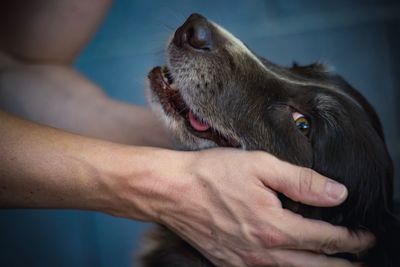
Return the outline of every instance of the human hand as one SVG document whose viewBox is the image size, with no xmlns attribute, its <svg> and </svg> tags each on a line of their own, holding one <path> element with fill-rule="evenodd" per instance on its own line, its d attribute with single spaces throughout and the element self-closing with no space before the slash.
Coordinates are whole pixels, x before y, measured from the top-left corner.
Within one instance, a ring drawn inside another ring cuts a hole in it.
<svg viewBox="0 0 400 267">
<path fill-rule="evenodd" d="M 306 219 L 288 210 L 284 210 L 274 190 L 281 192 L 293 200 L 316 206 L 335 206 L 344 201 L 347 196 L 347 189 L 309 169 L 295 166 L 279 160 L 272 155 L 262 152 L 252 152 L 218 148 L 196 152 L 180 152 L 180 162 L 175 169 L 172 157 L 164 164 L 167 168 L 161 172 L 173 180 L 172 186 L 163 188 L 166 192 L 158 210 L 158 221 L 178 234 L 197 249 L 217 266 L 294 266 L 299 267 L 344 266 L 357 266 L 345 260 L 326 256 L 340 252 L 357 253 L 366 250 L 374 243 L 374 237 L 368 233 L 353 235 L 344 227 L 336 227 L 322 221 Z"/>
</svg>

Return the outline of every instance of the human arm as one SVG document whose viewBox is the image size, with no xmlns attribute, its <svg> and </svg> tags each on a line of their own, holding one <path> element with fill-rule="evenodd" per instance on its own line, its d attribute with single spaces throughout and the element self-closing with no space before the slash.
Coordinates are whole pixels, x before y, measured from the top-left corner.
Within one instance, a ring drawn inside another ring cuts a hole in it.
<svg viewBox="0 0 400 267">
<path fill-rule="evenodd" d="M 5 53 L 0 52 L 0 91 L 0 108 L 12 114 L 25 119 L 83 135 L 102 139 L 124 144 L 164 147 L 170 146 L 166 132 L 157 118 L 152 114 L 148 108 L 135 105 L 131 105 L 110 98 L 96 85 L 92 83 L 71 67 L 62 65 L 40 64 L 33 64 L 15 59 Z"/>
<path fill-rule="evenodd" d="M 345 195 L 338 199 L 333 199 L 325 194 L 327 180 L 314 172 L 282 162 L 265 153 L 221 149 L 198 152 L 180 152 L 162 149 L 125 146 L 68 133 L 15 118 L 0 111 L 0 163 L 0 203 L 2 207 L 62 208 L 96 210 L 116 216 L 161 223 L 172 229 L 197 248 L 214 262 L 231 266 L 255 266 L 260 263 L 279 262 L 285 266 L 334 266 L 354 266 L 340 259 L 330 259 L 323 255 L 314 253 L 356 252 L 368 248 L 374 240 L 370 235 L 352 236 L 346 229 L 332 226 L 324 222 L 308 220 L 281 208 L 280 203 L 275 194 L 265 184 L 280 190 L 289 196 L 305 203 L 329 206 L 342 201 Z"/>
<path fill-rule="evenodd" d="M 104 94 L 103 90 L 76 71 L 73 67 L 75 59 L 96 31 L 112 1 L 110 0 L 68 0 L 64 1 L 38 0 L 28 1 L 17 0 L 6 2 L 0 12 L 0 60 L 0 108 L 16 116 L 32 121 L 91 137 L 99 138 L 123 144 L 165 147 L 170 147 L 166 133 L 155 116 L 145 107 L 131 105 L 111 99 Z M 133 90 L 143 90 L 132 85 L 126 84 Z"/>
</svg>

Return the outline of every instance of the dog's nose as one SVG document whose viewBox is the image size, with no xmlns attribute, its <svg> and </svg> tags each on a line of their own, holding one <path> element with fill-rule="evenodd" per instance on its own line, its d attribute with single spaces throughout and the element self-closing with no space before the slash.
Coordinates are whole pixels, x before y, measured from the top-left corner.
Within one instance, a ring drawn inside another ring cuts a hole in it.
<svg viewBox="0 0 400 267">
<path fill-rule="evenodd" d="M 190 15 L 184 24 L 176 30 L 173 40 L 174 44 L 179 47 L 189 46 L 195 49 L 207 51 L 211 50 L 213 47 L 213 35 L 210 23 L 208 22 L 206 18 L 198 14 L 194 13 L 195 14 Z"/>
</svg>

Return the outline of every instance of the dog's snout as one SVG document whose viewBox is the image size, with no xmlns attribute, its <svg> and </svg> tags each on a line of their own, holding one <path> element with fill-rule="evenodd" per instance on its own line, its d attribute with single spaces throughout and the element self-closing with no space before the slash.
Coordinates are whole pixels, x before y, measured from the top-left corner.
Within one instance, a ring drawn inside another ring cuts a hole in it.
<svg viewBox="0 0 400 267">
<path fill-rule="evenodd" d="M 195 13 L 190 16 L 182 26 L 177 29 L 174 36 L 173 41 L 176 46 L 181 47 L 188 46 L 195 49 L 200 50 L 208 51 L 213 49 L 214 45 L 213 34 L 212 28 L 210 24 L 207 19 L 202 16 Z"/>
</svg>

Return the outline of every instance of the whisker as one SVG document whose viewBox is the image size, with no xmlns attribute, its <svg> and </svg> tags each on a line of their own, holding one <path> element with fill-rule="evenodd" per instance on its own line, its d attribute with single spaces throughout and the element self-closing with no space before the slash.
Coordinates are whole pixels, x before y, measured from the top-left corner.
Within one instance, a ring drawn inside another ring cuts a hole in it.
<svg viewBox="0 0 400 267">
<path fill-rule="evenodd" d="M 171 31 L 174 31 L 175 29 L 175 27 L 171 25 L 164 23 L 161 24 L 166 28 Z"/>
</svg>

